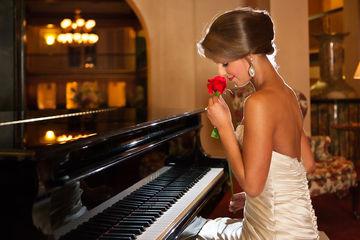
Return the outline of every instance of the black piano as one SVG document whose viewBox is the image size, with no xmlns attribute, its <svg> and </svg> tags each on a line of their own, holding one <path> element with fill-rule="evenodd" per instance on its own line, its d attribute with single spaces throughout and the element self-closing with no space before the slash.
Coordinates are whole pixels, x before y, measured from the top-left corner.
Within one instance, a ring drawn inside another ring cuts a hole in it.
<svg viewBox="0 0 360 240">
<path fill-rule="evenodd" d="M 23 120 L 2 118 L 0 125 L 0 172 L 1 196 L 1 239 L 59 239 L 63 240 L 86 239 L 146 239 L 176 239 L 190 221 L 198 214 L 208 211 L 221 196 L 225 181 L 224 161 L 206 156 L 202 150 L 199 138 L 202 111 L 189 112 L 163 117 L 140 123 L 130 122 L 122 116 L 121 109 L 106 109 L 96 111 L 68 113 L 54 116 L 25 115 Z"/>
</svg>

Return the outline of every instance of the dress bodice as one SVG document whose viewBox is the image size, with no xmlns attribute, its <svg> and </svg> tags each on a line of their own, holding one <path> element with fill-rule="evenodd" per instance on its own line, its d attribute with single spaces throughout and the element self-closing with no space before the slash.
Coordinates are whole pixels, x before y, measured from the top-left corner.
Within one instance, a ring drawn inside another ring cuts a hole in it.
<svg viewBox="0 0 360 240">
<path fill-rule="evenodd" d="M 302 163 L 295 158 L 273 151 L 268 176 L 263 191 L 259 196 L 252 198 L 248 196 L 247 197 L 244 209 L 244 218 L 241 239 L 308 239 L 318 239 L 317 221 L 311 202 L 305 170 Z M 240 145 L 242 145 L 243 139 L 244 126 L 240 125 L 236 128 L 235 133 Z"/>
</svg>

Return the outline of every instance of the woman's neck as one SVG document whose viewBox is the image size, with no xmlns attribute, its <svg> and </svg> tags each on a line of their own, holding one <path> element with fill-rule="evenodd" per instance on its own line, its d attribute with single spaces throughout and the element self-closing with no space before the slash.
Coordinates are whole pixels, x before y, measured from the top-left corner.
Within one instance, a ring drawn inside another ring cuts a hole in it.
<svg viewBox="0 0 360 240">
<path fill-rule="evenodd" d="M 283 80 L 277 71 L 274 67 L 269 60 L 266 55 L 255 55 L 253 59 L 253 64 L 256 72 L 254 77 L 251 81 L 253 85 L 257 91 L 265 88 L 271 86 L 279 84 L 284 84 Z"/>
</svg>

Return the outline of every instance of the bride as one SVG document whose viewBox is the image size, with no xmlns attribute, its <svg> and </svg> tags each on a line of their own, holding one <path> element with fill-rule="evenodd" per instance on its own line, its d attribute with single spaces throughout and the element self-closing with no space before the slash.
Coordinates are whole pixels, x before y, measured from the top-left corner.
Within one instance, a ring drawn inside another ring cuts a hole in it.
<svg viewBox="0 0 360 240">
<path fill-rule="evenodd" d="M 203 221 L 197 235 L 197 239 L 319 239 L 316 218 L 310 199 L 306 176 L 306 171 L 313 171 L 314 163 L 309 145 L 303 130 L 303 120 L 300 108 L 294 91 L 287 85 L 267 56 L 274 53 L 274 32 L 273 23 L 267 12 L 255 10 L 250 8 L 243 8 L 227 12 L 217 17 L 208 28 L 204 37 L 198 44 L 200 54 L 214 61 L 218 66 L 219 74 L 240 87 L 251 82 L 256 90 L 245 102 L 243 123 L 234 130 L 229 109 L 222 97 L 213 96 L 208 100 L 207 115 L 213 126 L 217 128 L 230 165 L 237 180 L 246 195 L 244 210 L 244 218 L 240 220 L 225 218 Z"/>
</svg>

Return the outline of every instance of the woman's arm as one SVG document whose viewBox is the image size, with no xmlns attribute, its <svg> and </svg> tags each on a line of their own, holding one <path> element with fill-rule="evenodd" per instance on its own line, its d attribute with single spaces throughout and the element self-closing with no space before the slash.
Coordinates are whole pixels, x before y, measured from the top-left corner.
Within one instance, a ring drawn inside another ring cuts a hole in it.
<svg viewBox="0 0 360 240">
<path fill-rule="evenodd" d="M 213 125 L 218 128 L 221 140 L 226 153 L 227 159 L 229 161 L 235 176 L 243 190 L 251 197 L 256 197 L 262 192 L 266 181 L 270 165 L 272 150 L 272 141 L 274 125 L 273 117 L 271 117 L 271 104 L 266 97 L 254 93 L 253 96 L 247 100 L 244 112 L 244 126 L 245 124 L 243 154 L 242 156 L 233 128 L 231 121 L 230 113 L 226 104 L 223 99 L 214 97 L 209 100 L 208 116 Z"/>
<path fill-rule="evenodd" d="M 301 156 L 303 164 L 307 173 L 312 173 L 315 169 L 315 163 L 314 159 L 309 142 L 307 137 L 304 131 L 302 131 L 301 140 Z"/>
</svg>

